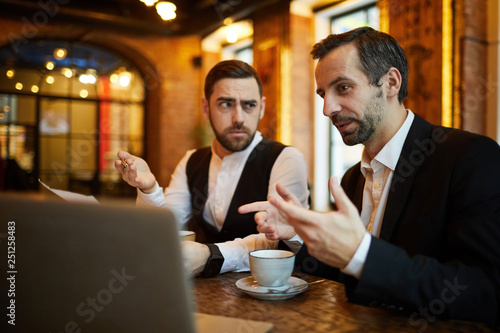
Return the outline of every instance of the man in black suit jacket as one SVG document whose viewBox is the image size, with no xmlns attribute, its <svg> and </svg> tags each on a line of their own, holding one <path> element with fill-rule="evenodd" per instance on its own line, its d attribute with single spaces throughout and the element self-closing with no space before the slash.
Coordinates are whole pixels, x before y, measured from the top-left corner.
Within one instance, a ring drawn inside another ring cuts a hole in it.
<svg viewBox="0 0 500 333">
<path fill-rule="evenodd" d="M 364 27 L 339 35 L 331 35 L 315 45 L 311 53 L 318 62 L 315 73 L 318 93 L 324 100 L 323 114 L 330 118 L 348 145 L 362 143 L 365 147 L 361 162 L 347 171 L 340 186 L 335 178 L 330 179 L 330 189 L 337 206 L 336 212 L 320 213 L 300 208 L 295 198 L 281 185 L 276 186 L 281 197 L 240 207 L 240 212 L 261 211 L 255 215 L 259 231 L 266 233 L 269 239 L 290 239 L 296 232 L 305 243 L 297 255 L 297 263 L 304 271 L 344 282 L 349 300 L 370 305 L 403 309 L 409 312 L 409 323 L 422 330 L 437 317 L 484 321 L 495 326 L 500 323 L 500 146 L 491 139 L 463 131 L 432 125 L 404 107 L 403 101 L 407 94 L 408 67 L 405 55 L 398 43 L 389 35 Z"/>
</svg>

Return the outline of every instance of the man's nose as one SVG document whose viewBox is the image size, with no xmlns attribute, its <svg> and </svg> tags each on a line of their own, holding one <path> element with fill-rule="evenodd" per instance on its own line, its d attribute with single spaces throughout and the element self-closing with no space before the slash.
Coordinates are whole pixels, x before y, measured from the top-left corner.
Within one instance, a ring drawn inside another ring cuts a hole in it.
<svg viewBox="0 0 500 333">
<path fill-rule="evenodd" d="M 331 117 L 333 114 L 342 110 L 342 108 L 338 100 L 338 99 L 333 96 L 326 95 L 324 98 L 323 114 L 327 117 Z"/>
<path fill-rule="evenodd" d="M 238 102 L 235 107 L 233 111 L 232 116 L 233 123 L 243 123 L 244 119 L 244 111 L 241 105 Z"/>
</svg>

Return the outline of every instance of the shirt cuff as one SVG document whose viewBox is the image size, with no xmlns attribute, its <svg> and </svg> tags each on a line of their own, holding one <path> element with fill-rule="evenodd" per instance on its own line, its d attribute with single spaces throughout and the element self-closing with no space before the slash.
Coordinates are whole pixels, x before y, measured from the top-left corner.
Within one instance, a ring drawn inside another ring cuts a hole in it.
<svg viewBox="0 0 500 333">
<path fill-rule="evenodd" d="M 353 257 L 345 268 L 341 269 L 342 273 L 350 275 L 358 279 L 359 280 L 365 264 L 368 252 L 371 242 L 371 236 L 368 232 L 365 233 L 361 242 Z"/>
<path fill-rule="evenodd" d="M 158 206 L 162 206 L 164 199 L 163 193 L 163 189 L 159 186 L 157 182 L 155 182 L 154 189 L 155 190 L 150 193 L 145 193 L 141 191 L 141 190 L 137 188 L 137 197 L 136 204 L 139 206 L 143 207 Z"/>
<path fill-rule="evenodd" d="M 288 240 L 284 240 L 283 242 L 287 245 L 292 252 L 296 253 L 299 251 L 303 244 L 303 240 L 301 238 L 297 233 L 296 235 Z"/>
<path fill-rule="evenodd" d="M 263 234 L 252 234 L 242 239 L 238 238 L 232 241 L 217 243 L 216 244 L 224 257 L 224 262 L 221 268 L 220 274 L 231 271 L 240 272 L 250 271 L 249 260 L 249 252 L 259 249 L 270 249 L 277 248 L 278 242 L 276 241 L 268 241 Z"/>
</svg>

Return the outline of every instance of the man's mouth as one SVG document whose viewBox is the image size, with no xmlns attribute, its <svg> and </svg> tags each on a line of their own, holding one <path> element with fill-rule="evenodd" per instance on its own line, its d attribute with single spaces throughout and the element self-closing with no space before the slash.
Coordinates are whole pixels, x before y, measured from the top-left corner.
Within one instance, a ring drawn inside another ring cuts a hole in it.
<svg viewBox="0 0 500 333">
<path fill-rule="evenodd" d="M 353 121 L 349 121 L 347 122 L 342 122 L 336 123 L 334 124 L 340 132 L 341 132 L 345 131 L 352 122 Z"/>
<path fill-rule="evenodd" d="M 248 134 L 246 130 L 242 129 L 231 129 L 233 130 L 229 130 L 228 133 L 229 134 L 233 136 L 246 136 Z"/>
</svg>

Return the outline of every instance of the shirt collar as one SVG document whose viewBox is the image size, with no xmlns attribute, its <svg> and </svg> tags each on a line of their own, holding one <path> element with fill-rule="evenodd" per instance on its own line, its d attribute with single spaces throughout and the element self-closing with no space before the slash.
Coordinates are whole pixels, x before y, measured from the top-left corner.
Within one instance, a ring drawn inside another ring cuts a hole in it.
<svg viewBox="0 0 500 333">
<path fill-rule="evenodd" d="M 410 129 L 412 123 L 414 119 L 414 115 L 411 110 L 407 109 L 407 116 L 403 124 L 393 137 L 389 141 L 375 157 L 374 160 L 382 164 L 393 171 L 395 170 L 400 155 L 406 138 Z M 367 168 L 371 168 L 371 161 L 365 147 L 363 150 L 361 162 L 361 170 L 364 176 Z"/>
</svg>

